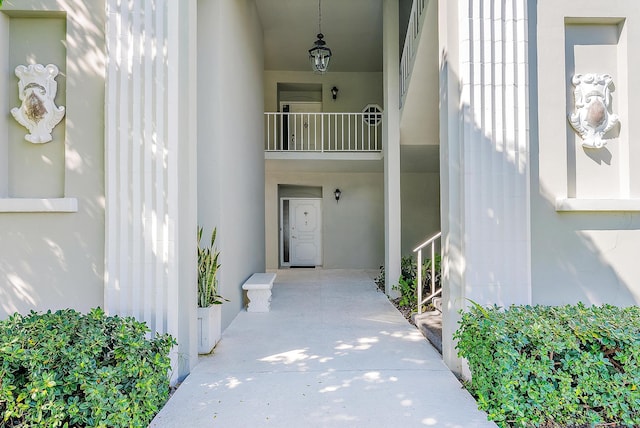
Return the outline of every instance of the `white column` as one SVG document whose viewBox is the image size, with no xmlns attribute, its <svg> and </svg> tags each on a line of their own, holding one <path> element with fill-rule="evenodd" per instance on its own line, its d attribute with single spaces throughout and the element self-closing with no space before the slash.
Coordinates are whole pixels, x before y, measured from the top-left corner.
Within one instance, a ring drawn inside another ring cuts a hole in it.
<svg viewBox="0 0 640 428">
<path fill-rule="evenodd" d="M 530 236 L 528 82 L 528 39 L 527 0 L 489 1 L 458 0 L 457 5 L 441 0 L 440 22 L 441 42 L 441 92 L 445 94 L 441 116 L 441 159 L 443 205 L 443 246 L 445 273 L 445 309 L 443 323 L 443 358 L 455 372 L 460 370 L 451 336 L 457 327 L 457 311 L 469 304 L 467 298 L 479 303 L 505 305 L 531 303 L 530 268 Z"/>
<path fill-rule="evenodd" d="M 108 313 L 134 317 L 147 323 L 152 331 L 172 334 L 180 344 L 173 354 L 175 376 L 183 376 L 196 361 L 195 338 L 195 291 L 196 286 L 195 235 L 196 230 L 195 129 L 189 117 L 195 116 L 195 75 L 195 56 L 189 47 L 190 41 L 195 44 L 195 1 L 148 0 L 131 2 L 108 0 L 107 47 L 108 54 L 106 100 L 106 250 L 105 307 Z"/>
<path fill-rule="evenodd" d="M 399 58 L 399 17 L 398 0 L 383 0 L 383 58 L 384 90 L 384 136 L 383 140 L 384 162 L 385 237 L 385 292 L 392 296 L 398 296 L 398 292 L 392 289 L 392 285 L 397 283 L 401 273 L 401 222 L 400 151 Z"/>
</svg>

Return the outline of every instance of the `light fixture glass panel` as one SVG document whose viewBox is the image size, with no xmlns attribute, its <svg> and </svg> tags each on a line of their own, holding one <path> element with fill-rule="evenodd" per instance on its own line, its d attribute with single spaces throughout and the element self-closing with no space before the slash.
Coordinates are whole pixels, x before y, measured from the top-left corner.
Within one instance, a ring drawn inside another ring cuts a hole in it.
<svg viewBox="0 0 640 428">
<path fill-rule="evenodd" d="M 309 58 L 312 69 L 314 72 L 322 74 L 328 71 L 330 60 L 332 53 L 330 48 L 326 47 L 325 43 L 323 39 L 323 36 L 320 32 L 317 37 L 319 38 L 314 42 L 314 47 L 309 50 Z"/>
</svg>

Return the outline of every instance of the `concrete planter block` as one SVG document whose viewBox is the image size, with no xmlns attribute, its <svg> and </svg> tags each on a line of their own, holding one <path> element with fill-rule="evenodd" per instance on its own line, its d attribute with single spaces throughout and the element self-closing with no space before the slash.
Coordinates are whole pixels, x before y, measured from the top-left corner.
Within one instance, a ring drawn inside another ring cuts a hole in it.
<svg viewBox="0 0 640 428">
<path fill-rule="evenodd" d="M 222 304 L 217 304 L 204 308 L 198 308 L 198 316 L 197 320 L 198 332 L 198 354 L 207 354 L 211 352 L 221 337 L 221 314 Z"/>
</svg>

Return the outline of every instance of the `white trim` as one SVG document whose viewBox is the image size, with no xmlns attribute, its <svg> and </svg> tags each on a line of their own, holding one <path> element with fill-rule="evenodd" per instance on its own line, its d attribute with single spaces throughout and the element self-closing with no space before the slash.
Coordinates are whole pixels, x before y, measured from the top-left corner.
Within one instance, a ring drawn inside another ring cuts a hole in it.
<svg viewBox="0 0 640 428">
<path fill-rule="evenodd" d="M 589 199 L 567 198 L 557 198 L 555 202 L 555 208 L 557 212 L 569 212 L 590 211 L 594 212 L 617 211 L 640 211 L 640 199 Z"/>
<path fill-rule="evenodd" d="M 0 198 L 0 213 L 34 212 L 48 212 L 52 213 L 59 212 L 64 212 L 69 213 L 78 212 L 78 203 L 76 198 Z"/>
</svg>

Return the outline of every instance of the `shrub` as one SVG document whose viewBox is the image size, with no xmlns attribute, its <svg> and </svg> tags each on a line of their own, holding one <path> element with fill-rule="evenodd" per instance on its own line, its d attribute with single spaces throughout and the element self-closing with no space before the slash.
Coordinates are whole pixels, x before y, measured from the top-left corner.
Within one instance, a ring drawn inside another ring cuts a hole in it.
<svg viewBox="0 0 640 428">
<path fill-rule="evenodd" d="M 63 310 L 41 314 L 33 312 L 25 316 L 15 314 L 0 323 L 0 416 L 0 426 L 43 427 L 74 426 L 113 427 L 146 426 L 168 398 L 170 361 L 167 354 L 176 342 L 170 335 L 157 335 L 151 339 L 146 338 L 149 328 L 132 318 L 107 317 L 99 307 L 84 315 L 72 310 Z"/>
<path fill-rule="evenodd" d="M 384 265 L 380 265 L 380 270 L 378 275 L 374 280 L 379 290 L 383 292 L 385 291 L 385 269 Z"/>
<path fill-rule="evenodd" d="M 398 305 L 402 307 L 408 307 L 413 311 L 417 311 L 417 262 L 413 257 L 407 256 L 403 256 L 401 262 L 401 276 L 399 277 L 398 284 L 394 286 L 395 290 L 399 291 L 400 295 Z M 433 291 L 430 289 L 431 279 L 431 259 L 427 258 L 422 261 L 422 279 L 423 297 L 427 296 Z M 435 288 L 438 289 L 440 282 L 440 272 L 441 259 L 440 255 L 436 255 L 435 260 Z"/>
<path fill-rule="evenodd" d="M 640 307 L 619 308 L 606 305 L 599 307 L 589 307 L 579 304 L 575 306 L 552 307 L 536 306 L 514 306 L 505 311 L 495 307 L 486 309 L 476 304 L 468 313 L 463 313 L 459 329 L 454 336 L 458 341 L 458 355 L 467 359 L 473 377 L 468 387 L 477 400 L 479 407 L 501 426 L 564 426 L 605 424 L 631 426 L 640 426 Z"/>
</svg>

